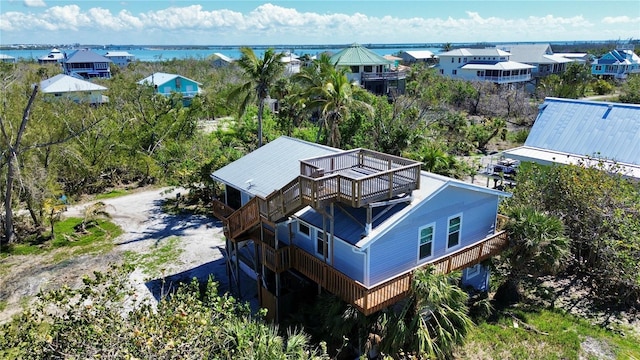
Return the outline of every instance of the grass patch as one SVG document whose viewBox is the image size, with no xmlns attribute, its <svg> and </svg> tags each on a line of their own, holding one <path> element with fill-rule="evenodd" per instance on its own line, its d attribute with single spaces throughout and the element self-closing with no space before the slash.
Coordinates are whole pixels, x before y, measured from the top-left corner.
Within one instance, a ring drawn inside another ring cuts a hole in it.
<svg viewBox="0 0 640 360">
<path fill-rule="evenodd" d="M 54 224 L 54 230 L 55 238 L 46 240 L 41 237 L 28 242 L 11 244 L 2 248 L 3 253 L 10 255 L 38 255 L 54 251 L 63 248 L 70 248 L 66 251 L 57 251 L 53 258 L 55 263 L 65 260 L 74 256 L 91 253 L 103 253 L 112 249 L 113 245 L 110 240 L 122 234 L 122 229 L 113 223 L 107 220 L 97 220 L 89 225 L 83 233 L 78 232 L 74 229 L 84 220 L 79 218 L 69 218 Z"/>
<path fill-rule="evenodd" d="M 180 255 L 184 250 L 179 247 L 181 238 L 177 237 L 169 237 L 161 246 L 157 246 L 151 252 L 142 254 L 131 251 L 128 251 L 124 253 L 125 262 L 135 266 L 141 268 L 146 275 L 150 277 L 157 277 L 161 276 L 167 264 L 171 263 L 175 263 Z"/>
<path fill-rule="evenodd" d="M 472 329 L 463 348 L 458 350 L 458 358 L 473 359 L 576 359 L 582 356 L 587 359 L 597 359 L 609 357 L 619 359 L 640 359 L 640 338 L 630 333 L 623 335 L 592 325 L 585 320 L 559 311 L 545 310 L 538 311 L 513 311 L 514 315 L 523 322 L 518 322 L 508 315 L 501 316 L 496 322 L 485 322 L 480 324 Z M 538 331 L 526 329 L 523 323 L 528 324 Z M 590 343 L 587 347 L 590 351 L 585 351 L 582 346 L 584 342 Z M 514 322 L 518 323 L 518 327 L 514 327 Z"/>
<path fill-rule="evenodd" d="M 124 189 L 115 189 L 105 193 L 97 194 L 95 197 L 96 200 L 107 199 L 114 198 L 129 194 L 130 193 L 128 190 Z"/>
</svg>

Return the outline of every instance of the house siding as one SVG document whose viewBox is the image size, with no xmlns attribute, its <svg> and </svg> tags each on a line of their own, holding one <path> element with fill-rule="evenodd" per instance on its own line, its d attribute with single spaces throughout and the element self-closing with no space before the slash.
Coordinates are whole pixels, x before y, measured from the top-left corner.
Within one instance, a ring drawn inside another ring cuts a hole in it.
<svg viewBox="0 0 640 360">
<path fill-rule="evenodd" d="M 330 247 L 330 253 L 333 252 L 333 267 L 352 279 L 362 282 L 364 282 L 365 260 L 365 256 L 363 252 L 356 252 L 354 247 L 350 244 L 336 237 L 333 242 L 333 248 Z M 309 253 L 316 255 L 315 242 L 315 238 L 312 233 L 310 238 L 298 232 L 298 226 L 296 221 L 292 225 L 292 230 L 295 239 L 293 244 Z M 331 255 L 327 261 L 331 263 Z"/>
<path fill-rule="evenodd" d="M 495 221 L 497 215 L 498 197 L 461 188 L 449 186 L 429 200 L 425 202 L 395 226 L 393 230 L 384 234 L 372 243 L 370 250 L 369 279 L 365 279 L 365 285 L 371 286 L 409 270 L 423 263 L 436 259 L 449 253 L 477 242 L 494 233 Z M 433 243 L 433 255 L 418 262 L 418 229 L 422 226 L 435 222 L 435 231 Z M 460 244 L 447 250 L 448 219 L 457 214 L 462 216 Z"/>
<path fill-rule="evenodd" d="M 174 92 L 182 93 L 189 96 L 193 96 L 197 93 L 199 88 L 197 83 L 188 79 L 180 77 L 177 77 L 159 86 L 158 87 L 158 92 L 164 95 L 169 95 Z"/>
</svg>

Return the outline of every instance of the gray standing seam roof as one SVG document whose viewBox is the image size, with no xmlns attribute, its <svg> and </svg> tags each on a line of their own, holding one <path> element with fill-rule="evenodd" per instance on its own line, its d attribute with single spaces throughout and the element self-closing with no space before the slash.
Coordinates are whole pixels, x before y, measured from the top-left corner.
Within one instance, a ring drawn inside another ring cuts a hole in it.
<svg viewBox="0 0 640 360">
<path fill-rule="evenodd" d="M 107 58 L 92 51 L 88 50 L 78 50 L 68 55 L 65 62 L 70 63 L 95 63 L 104 62 L 109 63 L 114 62 Z"/>
<path fill-rule="evenodd" d="M 300 160 L 341 152 L 341 150 L 289 137 L 282 136 L 212 173 L 210 177 L 255 196 L 265 197 L 274 191 L 279 189 L 300 175 Z"/>
<path fill-rule="evenodd" d="M 524 146 L 556 151 L 583 156 L 591 156 L 631 164 L 640 165 L 640 105 L 552 98 L 547 98 L 544 103 L 526 141 Z"/>
</svg>

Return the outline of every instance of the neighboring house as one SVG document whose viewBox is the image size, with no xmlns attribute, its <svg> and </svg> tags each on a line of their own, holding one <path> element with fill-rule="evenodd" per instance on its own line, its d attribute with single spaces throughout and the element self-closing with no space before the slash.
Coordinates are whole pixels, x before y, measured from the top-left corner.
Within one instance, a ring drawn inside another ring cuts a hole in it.
<svg viewBox="0 0 640 360">
<path fill-rule="evenodd" d="M 157 93 L 165 96 L 169 96 L 173 93 L 181 93 L 185 99 L 192 98 L 196 95 L 201 93 L 200 87 L 201 83 L 195 81 L 180 75 L 157 72 L 139 81 L 137 84 L 153 86 L 156 92 Z"/>
<path fill-rule="evenodd" d="M 120 67 L 124 67 L 135 60 L 135 55 L 131 54 L 126 51 L 109 51 L 103 56 L 106 58 L 111 60 L 112 62 Z"/>
<path fill-rule="evenodd" d="M 501 45 L 496 48 L 510 53 L 510 60 L 513 61 L 526 64 L 533 66 L 531 73 L 534 78 L 544 77 L 553 74 L 559 74 L 565 71 L 568 63 L 573 61 L 563 56 L 553 54 L 550 44 L 514 44 L 512 45 Z"/>
<path fill-rule="evenodd" d="M 338 67 L 348 68 L 351 71 L 347 75 L 350 82 L 354 83 L 362 87 L 375 94 L 388 94 L 391 92 L 404 93 L 406 80 L 406 73 L 403 71 L 394 71 L 390 68 L 393 62 L 358 44 L 353 44 L 330 57 L 330 61 Z"/>
<path fill-rule="evenodd" d="M 110 65 L 113 61 L 88 49 L 81 49 L 66 55 L 62 63 L 65 74 L 76 77 L 85 79 L 96 78 L 110 78 L 111 74 Z"/>
<path fill-rule="evenodd" d="M 433 52 L 426 50 L 412 50 L 410 51 L 402 51 L 399 55 L 402 59 L 405 64 L 409 65 L 417 63 L 422 63 L 426 64 L 430 66 L 436 65 L 438 61 L 438 57 Z"/>
<path fill-rule="evenodd" d="M 231 58 L 223 54 L 219 53 L 213 53 L 210 58 L 212 59 L 212 65 L 215 67 L 225 67 L 230 65 L 234 60 Z"/>
<path fill-rule="evenodd" d="M 4 54 L 0 54 L 0 62 L 5 63 L 16 63 L 17 61 L 18 60 L 14 57 Z"/>
<path fill-rule="evenodd" d="M 587 53 L 554 53 L 555 55 L 563 57 L 578 63 L 581 64 L 585 64 L 589 62 L 590 60 L 590 55 Z"/>
<path fill-rule="evenodd" d="M 55 76 L 40 82 L 40 91 L 46 96 L 44 97 L 51 100 L 58 99 L 68 99 L 78 103 L 87 103 L 96 105 L 109 102 L 109 98 L 102 93 L 108 88 L 93 83 L 63 74 L 59 74 Z"/>
<path fill-rule="evenodd" d="M 53 48 L 49 53 L 48 55 L 38 58 L 38 63 L 41 64 L 57 63 L 61 63 L 63 62 L 65 58 L 63 53 L 58 49 L 57 48 Z"/>
<path fill-rule="evenodd" d="M 390 66 L 390 70 L 397 70 L 402 66 L 403 59 L 400 57 L 395 56 L 386 54 L 388 55 L 383 55 L 383 57 L 387 60 L 391 61 L 392 63 Z"/>
<path fill-rule="evenodd" d="M 281 313 L 295 307 L 301 291 L 317 292 L 321 288 L 351 304 L 367 316 L 405 298 L 409 294 L 414 270 L 431 265 L 441 274 L 463 269 L 463 284 L 488 290 L 488 269 L 480 263 L 501 251 L 507 244 L 507 234 L 499 229 L 498 203 L 509 194 L 422 171 L 420 162 L 364 149 L 345 151 L 288 137 L 281 137 L 212 173 L 211 178 L 224 185 L 224 197 L 213 200 L 213 213 L 223 221 L 226 239 L 226 257 L 232 280 L 239 286 L 238 272 L 244 270 L 257 280 L 261 306 L 269 309 L 268 315 L 277 320 Z"/>
<path fill-rule="evenodd" d="M 534 66 L 509 60 L 512 54 L 496 48 L 487 48 L 481 49 L 465 48 L 463 49 L 458 49 L 439 54 L 439 62 L 436 67 L 441 75 L 467 80 L 488 81 L 501 84 L 524 83 L 530 81 L 532 77 L 531 73 Z"/>
<path fill-rule="evenodd" d="M 531 129 L 524 146 L 504 151 L 504 157 L 543 164 L 584 164 L 588 166 L 603 163 L 607 169 L 611 168 L 627 177 L 640 179 L 640 105 L 555 98 L 546 98 Z"/>
<path fill-rule="evenodd" d="M 284 75 L 289 76 L 299 73 L 301 66 L 302 62 L 300 59 L 300 57 L 292 53 L 287 53 L 281 57 L 280 61 L 285 64 Z"/>
<path fill-rule="evenodd" d="M 629 74 L 640 73 L 640 58 L 634 51 L 634 45 L 623 45 L 616 49 L 609 52 L 593 62 L 591 66 L 591 70 L 592 74 L 598 76 L 611 77 L 617 79 L 626 79 Z"/>
</svg>

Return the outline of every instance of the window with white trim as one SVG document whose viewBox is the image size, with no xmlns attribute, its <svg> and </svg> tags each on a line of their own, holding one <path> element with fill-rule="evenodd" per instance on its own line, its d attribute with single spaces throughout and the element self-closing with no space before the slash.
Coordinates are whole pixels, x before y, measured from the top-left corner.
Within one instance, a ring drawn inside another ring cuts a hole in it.
<svg viewBox="0 0 640 360">
<path fill-rule="evenodd" d="M 419 260 L 427 258 L 433 255 L 434 226 L 435 225 L 432 224 L 419 228 Z"/>
<path fill-rule="evenodd" d="M 466 278 L 469 279 L 475 277 L 480 274 L 482 265 L 481 264 L 477 264 L 475 265 L 470 267 L 466 269 Z"/>
<path fill-rule="evenodd" d="M 320 230 L 316 230 L 316 250 L 317 254 L 323 257 L 328 257 L 328 239 L 325 238 L 325 234 L 324 232 Z"/>
<path fill-rule="evenodd" d="M 298 233 L 308 238 L 309 238 L 311 233 L 310 228 L 309 226 L 301 222 L 298 222 Z"/>
<path fill-rule="evenodd" d="M 451 248 L 459 245 L 460 243 L 461 218 L 462 216 L 458 215 L 449 219 L 448 224 L 447 248 Z"/>
</svg>

